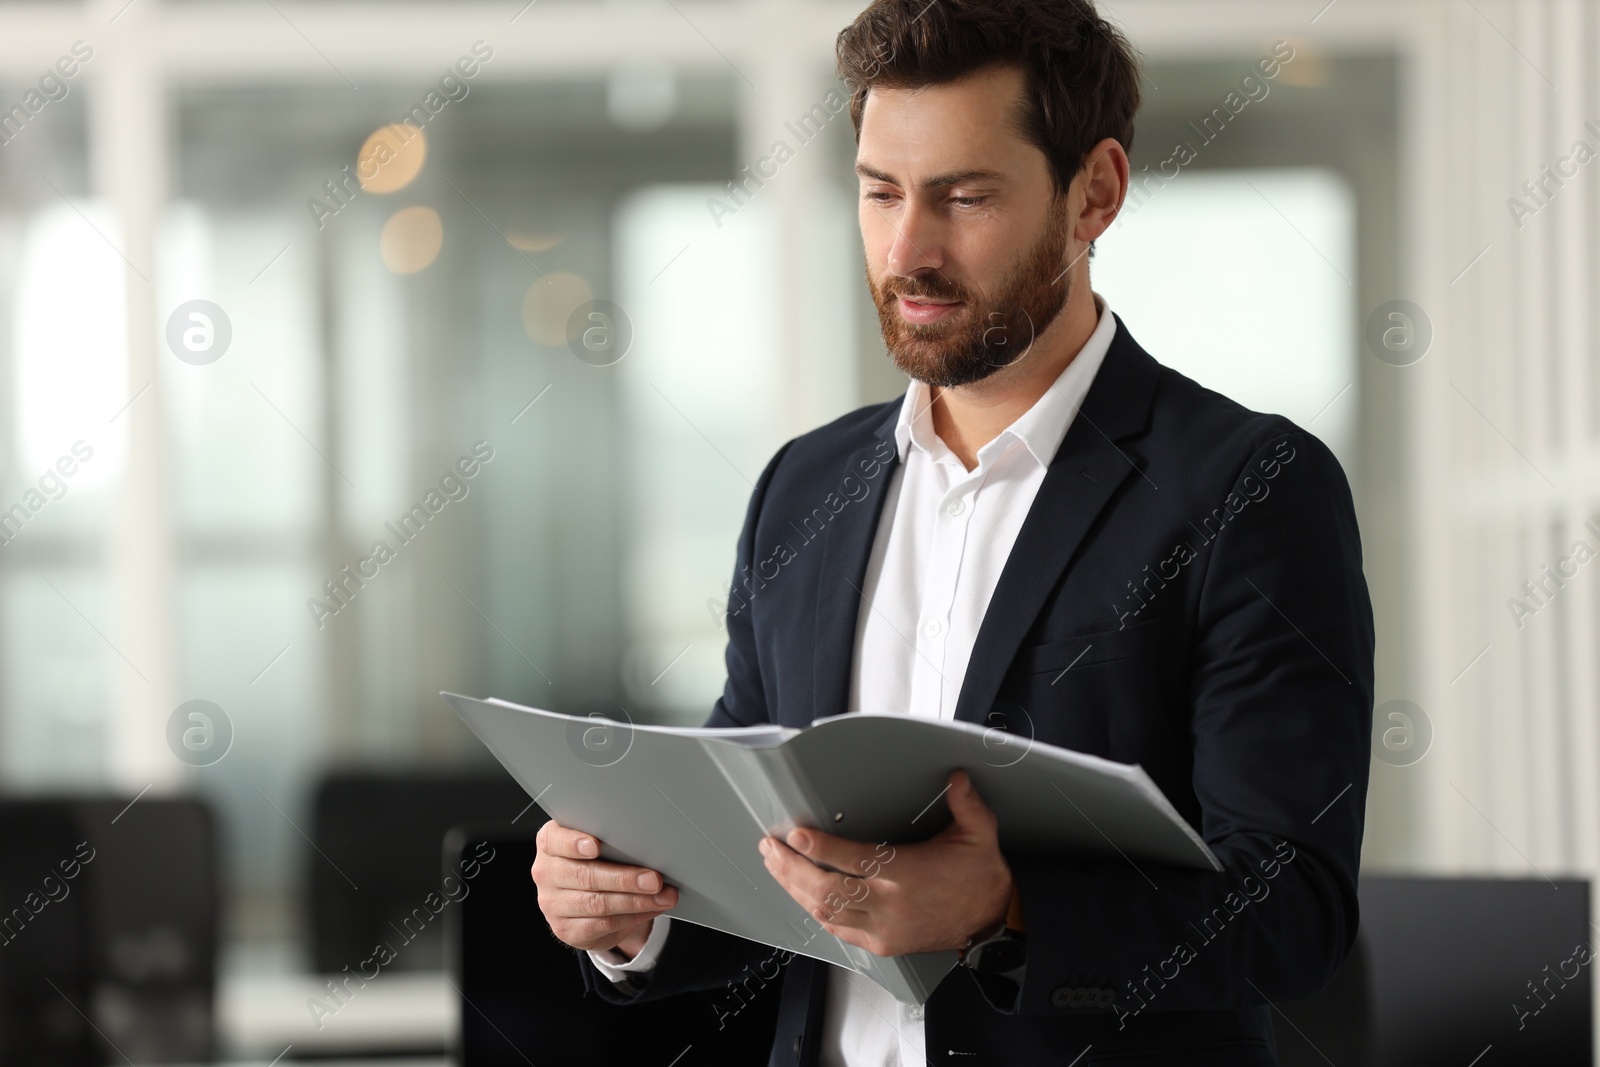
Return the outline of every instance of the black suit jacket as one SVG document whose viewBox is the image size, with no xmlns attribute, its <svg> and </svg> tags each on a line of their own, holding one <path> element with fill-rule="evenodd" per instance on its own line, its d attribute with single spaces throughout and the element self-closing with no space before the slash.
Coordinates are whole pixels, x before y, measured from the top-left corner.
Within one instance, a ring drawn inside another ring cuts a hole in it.
<svg viewBox="0 0 1600 1067">
<path fill-rule="evenodd" d="M 930 1064 L 1016 1064 L 1077 1063 L 1254 1065 L 1275 1063 L 1270 1004 L 1317 994 L 1353 947 L 1371 724 L 1374 634 L 1352 499 L 1340 464 L 1318 439 L 1281 416 L 1254 413 L 1154 361 L 1119 321 L 1114 340 L 1040 487 L 994 592 L 963 679 L 955 716 L 1144 768 L 1225 865 L 1222 873 L 1106 859 L 1007 855 L 1020 889 L 1029 945 L 1025 979 L 1018 984 L 956 968 L 925 1006 L 926 1049 Z M 859 410 L 784 445 L 761 474 L 747 511 L 727 613 L 726 688 L 707 725 L 803 724 L 845 710 L 864 576 L 894 462 L 898 400 Z M 678 922 L 643 988 L 614 987 L 579 954 L 587 987 L 614 1002 L 722 987 L 730 1013 L 751 996 L 782 996 L 771 1067 L 816 1063 L 827 965 L 694 925 Z"/>
</svg>

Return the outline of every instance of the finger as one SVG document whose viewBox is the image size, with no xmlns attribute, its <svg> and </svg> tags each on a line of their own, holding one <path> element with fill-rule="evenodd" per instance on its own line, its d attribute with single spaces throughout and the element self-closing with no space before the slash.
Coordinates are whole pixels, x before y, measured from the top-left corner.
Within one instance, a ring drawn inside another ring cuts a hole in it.
<svg viewBox="0 0 1600 1067">
<path fill-rule="evenodd" d="M 536 841 L 539 850 L 547 854 L 572 859 L 591 859 L 599 856 L 600 842 L 592 835 L 563 826 L 551 819 L 541 827 Z"/>
<path fill-rule="evenodd" d="M 653 893 L 661 889 L 664 881 L 659 873 L 648 868 L 612 863 L 608 861 L 596 862 L 591 858 L 598 856 L 601 843 L 592 835 L 562 826 L 551 819 L 539 831 L 538 848 L 545 855 L 586 864 L 594 868 L 595 874 L 576 876 L 594 878 L 595 882 L 569 881 L 561 884 L 584 888 L 615 890 L 636 890 Z"/>
<path fill-rule="evenodd" d="M 825 900 L 810 910 L 812 917 L 820 921 L 828 932 L 837 934 L 844 930 L 865 930 L 876 925 L 875 915 L 867 909 L 848 905 L 843 907 L 830 907 Z"/>
<path fill-rule="evenodd" d="M 572 860 L 553 856 L 549 861 L 550 883 L 554 888 L 623 892 L 655 893 L 663 888 L 663 879 L 659 873 L 647 868 L 596 860 Z"/>
<path fill-rule="evenodd" d="M 992 832 L 995 822 L 993 815 L 983 801 L 965 770 L 957 770 L 950 775 L 950 786 L 947 793 L 949 807 L 954 823 L 967 831 Z"/>
<path fill-rule="evenodd" d="M 561 891 L 556 894 L 548 912 L 563 918 L 586 918 L 625 915 L 641 916 L 658 914 L 672 907 L 677 901 L 676 891 L 670 888 L 658 894 L 651 895 L 570 890 Z"/>
<path fill-rule="evenodd" d="M 786 843 L 795 851 L 816 864 L 832 868 L 844 874 L 860 876 L 875 870 L 877 855 L 876 846 L 854 841 L 811 828 L 796 828 L 787 835 Z"/>
<path fill-rule="evenodd" d="M 834 922 L 825 922 L 824 929 L 830 934 L 851 945 L 871 951 L 869 944 L 872 935 L 864 928 L 860 926 L 848 926 Z"/>
<path fill-rule="evenodd" d="M 823 870 L 776 838 L 765 838 L 764 861 L 769 871 L 790 895 L 810 913 L 824 921 L 831 921 L 834 914 L 851 907 L 862 898 L 866 883 L 858 878 L 847 879 L 843 876 Z"/>
<path fill-rule="evenodd" d="M 766 868 L 791 896 L 809 911 L 828 890 L 829 880 L 838 876 L 824 872 L 777 838 L 766 837 L 759 844 Z"/>
</svg>

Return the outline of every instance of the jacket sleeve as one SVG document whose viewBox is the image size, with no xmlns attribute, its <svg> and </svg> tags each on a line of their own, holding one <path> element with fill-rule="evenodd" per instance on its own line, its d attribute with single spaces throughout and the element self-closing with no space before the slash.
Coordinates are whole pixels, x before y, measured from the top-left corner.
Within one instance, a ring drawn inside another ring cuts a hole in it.
<svg viewBox="0 0 1600 1067">
<path fill-rule="evenodd" d="M 776 952 L 763 944 L 689 923 L 673 923 L 654 969 L 630 976 L 626 982 L 612 982 L 601 973 L 585 952 L 576 952 L 586 989 L 613 1003 L 641 1002 L 681 992 L 711 989 L 744 979 L 747 972 L 765 968 Z M 728 640 L 725 653 L 727 677 L 724 690 L 705 725 L 719 727 L 756 725 L 769 721 L 757 654 L 752 616 L 756 608 L 755 597 L 745 604 L 736 596 L 729 601 L 739 606 L 725 612 Z M 737 589 L 741 575 L 754 565 L 756 537 L 762 505 L 776 469 L 793 440 L 780 447 L 759 477 L 752 493 L 738 543 L 732 585 Z"/>
<path fill-rule="evenodd" d="M 757 532 L 761 521 L 761 510 L 778 465 L 792 443 L 792 439 L 778 450 L 758 479 L 751 496 L 737 548 L 728 607 L 724 614 L 728 637 L 725 652 L 726 681 L 723 695 L 717 700 L 705 727 L 752 726 L 771 722 L 758 660 L 753 617 L 759 606 L 759 598 L 752 596 L 747 600 L 739 594 L 741 575 L 749 574 L 756 565 Z"/>
<path fill-rule="evenodd" d="M 1203 815 L 1199 830 L 1225 869 L 1219 873 L 1108 858 L 1066 860 L 1007 856 L 1020 889 L 1029 955 L 1021 985 L 989 979 L 978 982 L 993 1007 L 1005 1013 L 1042 1014 L 1112 1011 L 1122 1027 L 1142 1011 L 1236 1008 L 1312 996 L 1327 985 L 1353 946 L 1357 923 L 1357 878 L 1371 742 L 1374 632 L 1351 493 L 1338 462 L 1320 440 L 1298 429 L 1278 435 L 1251 455 L 1234 486 L 1263 462 L 1286 464 L 1262 495 L 1217 535 L 1200 585 L 1186 718 L 1193 742 L 1193 787 Z"/>
</svg>

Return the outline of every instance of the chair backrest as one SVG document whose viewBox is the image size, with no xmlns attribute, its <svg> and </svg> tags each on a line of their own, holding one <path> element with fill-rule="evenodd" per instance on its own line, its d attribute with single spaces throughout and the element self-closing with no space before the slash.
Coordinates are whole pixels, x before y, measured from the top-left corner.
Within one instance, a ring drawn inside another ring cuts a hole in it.
<svg viewBox="0 0 1600 1067">
<path fill-rule="evenodd" d="M 1277 1039 L 1281 1066 L 1464 1067 L 1493 1046 L 1481 1063 L 1536 1063 L 1543 1067 L 1591 1064 L 1589 884 L 1580 880 L 1455 879 L 1366 877 L 1361 884 L 1361 928 L 1355 950 L 1330 987 L 1314 999 L 1279 1004 Z M 777 996 L 754 1000 L 745 1017 L 717 1030 L 714 994 L 681 996 L 665 1004 L 618 1008 L 584 995 L 573 951 L 553 939 L 540 915 L 528 871 L 534 857 L 533 834 L 546 817 L 536 809 L 517 828 L 470 827 L 446 839 L 446 873 L 460 874 L 462 860 L 493 850 L 461 902 L 448 908 L 452 977 L 463 997 L 460 1053 L 465 1067 L 512 1067 L 526 1063 L 667 1062 L 692 1044 L 715 1048 L 718 1063 L 763 1063 L 773 1030 Z"/>
<path fill-rule="evenodd" d="M 554 938 L 539 910 L 530 870 L 535 857 L 534 834 L 547 817 L 537 808 L 513 826 L 464 827 L 447 838 L 444 872 L 460 880 L 465 868 L 474 874 L 459 901 L 444 908 L 450 940 L 451 975 L 461 999 L 460 1060 L 464 1067 L 560 1067 L 606 1063 L 667 1065 L 692 1047 L 684 1063 L 766 1064 L 774 1034 L 779 996 L 776 984 L 757 992 L 741 1010 L 729 1012 L 726 991 L 687 994 L 635 1006 L 616 1006 L 585 993 L 575 951 Z"/>
<path fill-rule="evenodd" d="M 1312 1000 L 1282 1004 L 1277 1029 L 1280 1063 L 1284 1066 L 1366 1063 L 1382 1067 L 1460 1067 L 1472 1063 L 1523 1063 L 1554 1067 L 1592 1063 L 1591 936 L 1588 882 L 1580 880 L 1363 877 L 1359 891 L 1361 911 L 1357 948 L 1329 988 Z"/>
<path fill-rule="evenodd" d="M 69 1067 L 125 1060 L 152 1064 L 206 1061 L 214 1055 L 214 998 L 219 907 L 216 831 L 211 810 L 197 799 L 144 797 L 129 806 L 134 797 L 0 801 L 0 972 L 0 1067 L 25 1067 L 45 1063 Z"/>
<path fill-rule="evenodd" d="M 315 970 L 332 975 L 371 956 L 374 945 L 401 936 L 412 938 L 386 970 L 441 970 L 444 965 L 444 939 L 441 923 L 406 923 L 427 894 L 439 888 L 439 849 L 446 832 L 454 825 L 471 822 L 510 823 L 528 806 L 529 797 L 498 765 L 482 772 L 463 774 L 345 771 L 328 774 L 314 792 L 311 836 L 317 849 L 306 854 L 310 901 L 311 956 Z M 519 825 L 532 817 L 531 811 L 518 820 Z"/>
</svg>

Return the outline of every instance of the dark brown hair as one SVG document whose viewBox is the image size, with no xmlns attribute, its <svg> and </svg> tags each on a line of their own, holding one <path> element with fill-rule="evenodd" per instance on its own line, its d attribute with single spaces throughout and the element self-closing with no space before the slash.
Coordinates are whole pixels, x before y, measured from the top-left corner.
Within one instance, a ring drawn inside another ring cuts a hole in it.
<svg viewBox="0 0 1600 1067">
<path fill-rule="evenodd" d="M 1057 196 L 1063 195 L 1095 144 L 1109 136 L 1131 151 L 1135 116 L 1141 100 L 1137 59 L 1125 36 L 1097 13 L 1091 0 L 876 0 L 836 38 L 837 72 L 851 93 L 850 113 L 858 145 L 866 96 L 872 88 L 909 89 L 948 83 L 991 66 L 1016 65 L 1024 71 L 1025 85 L 1021 110 L 1012 116 L 1013 131 L 1045 154 Z"/>
</svg>

